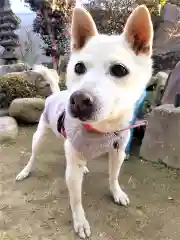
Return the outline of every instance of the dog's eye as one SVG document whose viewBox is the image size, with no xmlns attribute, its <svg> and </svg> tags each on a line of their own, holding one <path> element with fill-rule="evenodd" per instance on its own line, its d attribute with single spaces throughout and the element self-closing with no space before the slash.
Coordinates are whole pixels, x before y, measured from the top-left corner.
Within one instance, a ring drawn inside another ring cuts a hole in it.
<svg viewBox="0 0 180 240">
<path fill-rule="evenodd" d="M 124 65 L 120 64 L 115 64 L 111 66 L 109 72 L 110 70 L 110 74 L 115 77 L 122 77 L 126 76 L 129 72 L 128 70 Z"/>
<path fill-rule="evenodd" d="M 85 73 L 87 69 L 86 68 L 85 64 L 83 62 L 80 62 L 76 63 L 74 70 L 77 75 L 81 75 Z"/>
</svg>

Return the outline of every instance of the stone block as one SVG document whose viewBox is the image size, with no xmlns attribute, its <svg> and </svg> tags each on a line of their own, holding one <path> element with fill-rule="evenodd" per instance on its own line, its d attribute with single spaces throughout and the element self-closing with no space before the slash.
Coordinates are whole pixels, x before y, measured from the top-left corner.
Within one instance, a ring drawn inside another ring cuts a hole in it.
<svg viewBox="0 0 180 240">
<path fill-rule="evenodd" d="M 144 159 L 149 161 L 158 162 L 160 161 L 163 162 L 169 166 L 176 168 L 180 168 L 180 107 L 176 108 L 170 104 L 166 104 L 155 108 L 150 115 L 148 119 L 148 123 L 142 143 L 140 151 L 140 156 Z"/>
<path fill-rule="evenodd" d="M 45 102 L 43 99 L 39 98 L 20 98 L 13 100 L 10 106 L 9 111 L 9 115 L 19 121 L 25 123 L 29 124 L 38 123 L 41 115 L 43 111 Z"/>
</svg>

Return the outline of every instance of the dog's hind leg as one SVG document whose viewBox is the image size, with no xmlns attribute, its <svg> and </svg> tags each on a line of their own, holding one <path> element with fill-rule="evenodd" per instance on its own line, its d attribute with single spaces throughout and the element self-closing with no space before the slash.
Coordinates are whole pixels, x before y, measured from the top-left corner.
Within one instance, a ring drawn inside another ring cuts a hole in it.
<svg viewBox="0 0 180 240">
<path fill-rule="evenodd" d="M 118 151 L 114 149 L 111 149 L 113 150 L 109 152 L 109 185 L 111 193 L 114 199 L 115 203 L 122 204 L 122 205 L 127 206 L 129 203 L 129 199 L 125 192 L 120 187 L 118 179 L 121 167 L 125 157 L 125 153 L 124 149 L 119 149 Z"/>
<path fill-rule="evenodd" d="M 38 150 L 41 145 L 46 132 L 47 132 L 48 128 L 47 125 L 44 120 L 43 115 L 41 115 L 39 123 L 36 131 L 33 136 L 32 143 L 32 153 L 29 161 L 22 171 L 17 175 L 16 180 L 22 180 L 27 177 L 28 177 L 31 171 L 33 166 L 36 159 L 37 154 Z"/>
</svg>

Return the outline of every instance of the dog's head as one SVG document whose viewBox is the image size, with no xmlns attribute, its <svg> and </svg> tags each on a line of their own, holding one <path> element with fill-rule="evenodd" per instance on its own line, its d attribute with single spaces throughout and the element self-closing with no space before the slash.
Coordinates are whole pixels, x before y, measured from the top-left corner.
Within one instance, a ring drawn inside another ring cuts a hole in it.
<svg viewBox="0 0 180 240">
<path fill-rule="evenodd" d="M 72 28 L 72 52 L 67 69 L 67 85 L 70 95 L 68 106 L 68 112 L 75 118 L 83 122 L 89 122 L 99 128 L 102 122 L 110 121 L 112 123 L 123 116 L 127 112 L 132 110 L 135 104 L 140 97 L 152 74 L 152 62 L 151 58 L 152 52 L 153 28 L 150 15 L 148 10 L 143 4 L 135 9 L 128 19 L 122 34 L 118 36 L 110 36 L 98 34 L 96 26 L 90 14 L 84 8 L 75 8 L 73 13 Z"/>
</svg>

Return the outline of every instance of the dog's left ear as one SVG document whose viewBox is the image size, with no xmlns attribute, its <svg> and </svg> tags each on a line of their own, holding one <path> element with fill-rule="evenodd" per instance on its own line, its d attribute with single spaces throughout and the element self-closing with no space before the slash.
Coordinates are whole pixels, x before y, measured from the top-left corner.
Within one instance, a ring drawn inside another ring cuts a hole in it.
<svg viewBox="0 0 180 240">
<path fill-rule="evenodd" d="M 71 47 L 73 51 L 76 50 L 80 50 L 85 44 L 89 38 L 98 34 L 98 32 L 95 23 L 90 14 L 88 11 L 81 7 L 75 7 L 73 11 L 72 21 L 71 32 L 71 38 L 72 36 L 71 43 Z"/>
<path fill-rule="evenodd" d="M 136 54 L 136 55 L 143 54 L 150 56 L 151 56 L 152 52 L 153 32 L 153 27 L 150 14 L 149 11 L 145 5 L 141 5 L 134 10 L 128 19 L 126 24 L 124 30 L 125 37 L 128 42 L 133 50 Z"/>
</svg>

